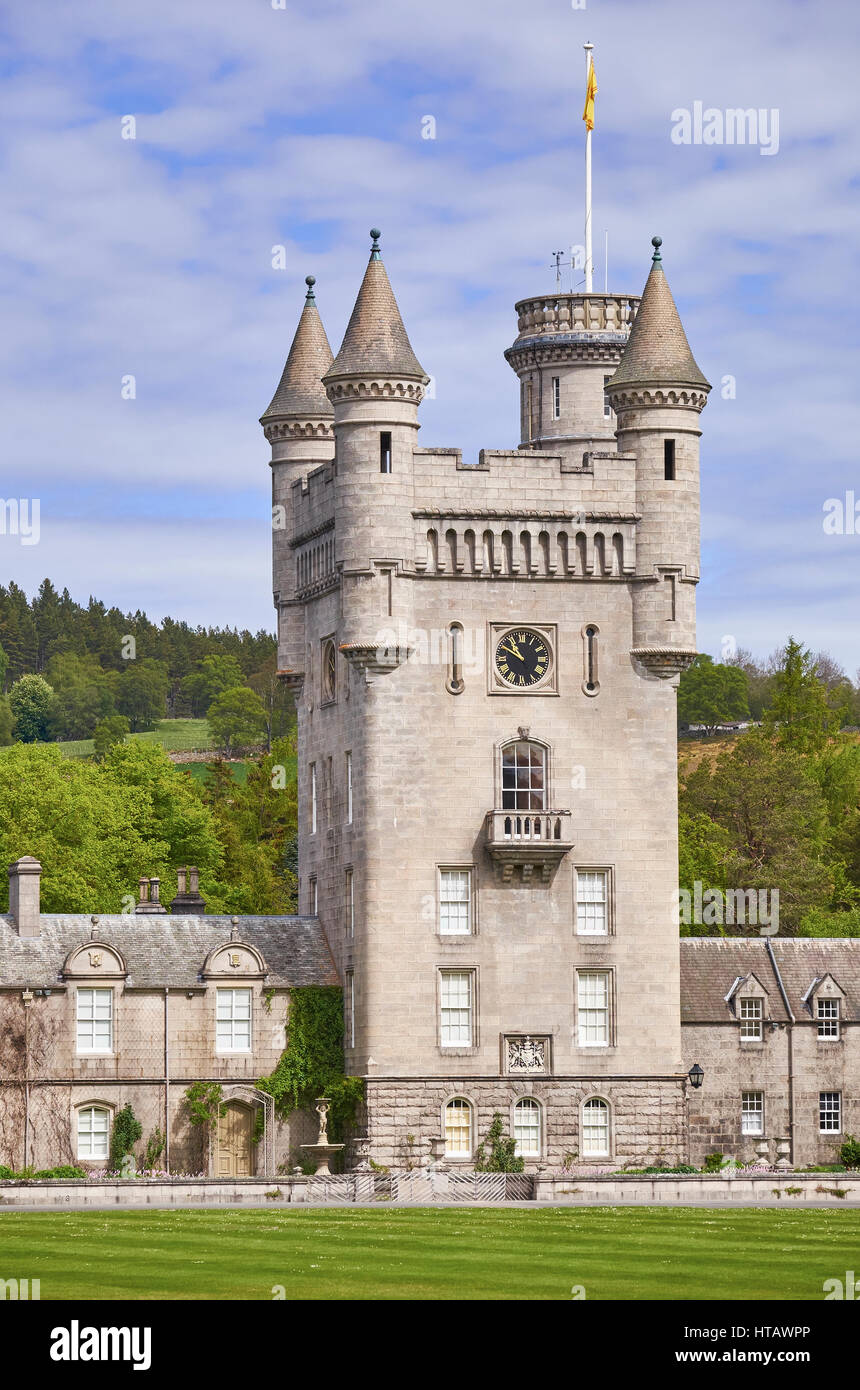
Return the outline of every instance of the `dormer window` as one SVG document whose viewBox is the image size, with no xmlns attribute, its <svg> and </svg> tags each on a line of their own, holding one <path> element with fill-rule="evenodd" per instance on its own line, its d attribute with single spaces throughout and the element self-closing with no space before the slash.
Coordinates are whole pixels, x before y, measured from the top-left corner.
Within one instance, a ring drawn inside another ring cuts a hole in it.
<svg viewBox="0 0 860 1390">
<path fill-rule="evenodd" d="M 741 998 L 739 1002 L 740 1034 L 741 1041 L 763 1041 L 763 1000 L 759 998 Z"/>
<path fill-rule="evenodd" d="M 816 1002 L 817 1036 L 822 1040 L 838 1040 L 840 1035 L 840 1022 L 839 999 L 818 998 Z"/>
</svg>

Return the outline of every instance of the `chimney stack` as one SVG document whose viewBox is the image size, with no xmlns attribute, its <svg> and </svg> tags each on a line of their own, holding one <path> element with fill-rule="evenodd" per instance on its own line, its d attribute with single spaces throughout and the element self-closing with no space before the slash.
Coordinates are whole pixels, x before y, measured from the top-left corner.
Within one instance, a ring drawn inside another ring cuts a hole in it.
<svg viewBox="0 0 860 1390">
<path fill-rule="evenodd" d="M 142 876 L 139 880 L 139 901 L 135 908 L 135 914 L 166 914 L 167 910 L 159 900 L 160 880 L 157 876 L 148 879 Z"/>
<path fill-rule="evenodd" d="M 178 869 L 178 883 L 177 894 L 170 904 L 171 913 L 177 915 L 204 915 L 206 908 L 206 904 L 199 891 L 199 870 L 195 867 L 185 867 Z"/>
<path fill-rule="evenodd" d="M 42 866 L 33 856 L 24 856 L 18 860 L 9 865 L 9 911 L 14 921 L 19 937 L 30 938 L 40 936 L 40 879 Z"/>
</svg>

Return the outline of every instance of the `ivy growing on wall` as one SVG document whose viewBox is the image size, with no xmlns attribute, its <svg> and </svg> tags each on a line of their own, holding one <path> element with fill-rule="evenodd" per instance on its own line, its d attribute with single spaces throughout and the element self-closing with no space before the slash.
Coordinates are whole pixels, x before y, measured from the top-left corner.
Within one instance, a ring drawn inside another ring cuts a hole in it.
<svg viewBox="0 0 860 1390">
<path fill-rule="evenodd" d="M 286 1046 L 273 1073 L 257 1082 L 258 1088 L 274 1096 L 276 1113 L 284 1119 L 294 1111 L 311 1107 L 316 1097 L 327 1096 L 332 1100 L 329 1124 L 330 1139 L 340 1143 L 346 1127 L 353 1124 L 364 1094 L 363 1078 L 345 1076 L 343 1001 L 341 988 L 327 986 L 308 986 L 291 989 L 290 996 Z"/>
</svg>

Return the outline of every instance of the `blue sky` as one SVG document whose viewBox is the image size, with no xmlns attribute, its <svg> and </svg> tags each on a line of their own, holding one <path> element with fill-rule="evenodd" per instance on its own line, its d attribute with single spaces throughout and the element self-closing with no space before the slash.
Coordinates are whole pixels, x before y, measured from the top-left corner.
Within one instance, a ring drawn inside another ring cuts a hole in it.
<svg viewBox="0 0 860 1390">
<path fill-rule="evenodd" d="M 860 536 L 824 534 L 824 501 L 860 489 L 857 330 L 858 176 L 856 172 L 858 9 L 853 0 L 692 3 L 688 0 L 528 0 L 362 0 L 321 0 L 274 9 L 271 0 L 148 0 L 144 6 L 85 0 L 73 6 L 12 5 L 0 21 L 0 197 L 2 497 L 40 497 L 41 541 L 33 547 L 0 535 L 0 577 L 33 590 L 45 574 L 74 594 L 198 622 L 271 628 L 268 451 L 257 421 L 276 385 L 301 306 L 306 273 L 316 274 L 318 304 L 336 350 L 366 262 L 368 227 L 382 226 L 385 260 L 416 352 L 436 381 L 436 398 L 422 406 L 422 444 L 502 449 L 518 442 L 516 380 L 501 355 L 515 335 L 514 300 L 553 288 L 552 251 L 581 241 L 583 41 L 594 42 L 599 90 L 594 150 L 595 260 L 602 285 L 603 229 L 610 230 L 610 288 L 639 293 L 648 270 L 651 234 L 662 234 L 664 263 L 695 354 L 710 381 L 736 377 L 734 401 L 713 392 L 703 420 L 703 580 L 699 590 L 700 648 L 717 654 L 724 633 L 763 656 L 793 632 L 814 648 L 829 648 L 853 676 L 860 662 Z M 779 109 L 779 153 L 764 157 L 757 147 L 673 144 L 671 112 L 699 101 L 707 106 Z M 286 270 L 272 270 L 271 248 L 286 246 Z M 436 117 L 436 140 L 421 139 L 423 116 Z M 122 400 L 120 382 L 134 374 L 137 399 Z M 121 139 L 121 119 L 134 115 L 137 139 Z"/>
</svg>

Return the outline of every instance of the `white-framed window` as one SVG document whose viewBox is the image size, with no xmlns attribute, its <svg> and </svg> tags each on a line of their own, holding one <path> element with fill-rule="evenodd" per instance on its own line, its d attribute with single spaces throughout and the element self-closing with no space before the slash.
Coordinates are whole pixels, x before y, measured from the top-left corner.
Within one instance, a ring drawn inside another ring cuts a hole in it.
<svg viewBox="0 0 860 1390">
<path fill-rule="evenodd" d="M 460 868 L 454 869 L 444 868 L 439 870 L 439 929 L 441 935 L 456 936 L 470 935 L 472 931 L 472 894 L 471 889 L 472 873 L 470 868 Z"/>
<path fill-rule="evenodd" d="M 470 1047 L 473 1043 L 473 1016 L 474 972 L 470 970 L 441 970 L 440 975 L 440 1041 L 442 1047 Z"/>
<path fill-rule="evenodd" d="M 600 1098 L 592 1097 L 582 1105 L 582 1124 L 581 1128 L 582 1138 L 581 1148 L 584 1157 L 610 1157 L 610 1113 L 608 1103 Z"/>
<path fill-rule="evenodd" d="M 445 1109 L 445 1123 L 444 1127 L 445 1145 L 445 1153 L 447 1157 L 464 1158 L 472 1157 L 472 1106 L 467 1100 L 457 1097 L 447 1102 Z"/>
<path fill-rule="evenodd" d="M 353 783 L 352 754 L 349 750 L 345 755 L 346 783 L 346 820 L 347 824 L 353 823 Z"/>
<path fill-rule="evenodd" d="M 820 1092 L 819 1101 L 819 1132 L 833 1134 L 841 1132 L 841 1093 L 833 1091 Z"/>
<path fill-rule="evenodd" d="M 109 1053 L 113 1051 L 113 991 L 108 988 L 78 988 L 76 1005 L 77 1013 L 77 1053 Z"/>
<path fill-rule="evenodd" d="M 761 1136 L 764 1132 L 764 1093 L 759 1091 L 742 1092 L 741 1119 L 741 1134 L 751 1136 Z"/>
<path fill-rule="evenodd" d="M 316 763 L 310 763 L 310 770 L 311 812 L 311 834 L 316 833 L 318 824 L 317 776 L 317 772 Z"/>
<path fill-rule="evenodd" d="M 576 870 L 577 921 L 577 933 L 581 935 L 598 936 L 607 935 L 609 930 L 609 903 L 608 899 L 609 875 L 607 870 Z"/>
<path fill-rule="evenodd" d="M 345 990 L 344 997 L 345 1015 L 344 1026 L 346 1046 L 351 1048 L 355 1047 L 355 990 L 354 971 L 350 969 L 345 972 Z"/>
<path fill-rule="evenodd" d="M 110 1129 L 110 1111 L 105 1107 L 94 1105 L 80 1107 L 77 1113 L 77 1158 L 82 1159 L 106 1159 L 109 1155 Z"/>
<path fill-rule="evenodd" d="M 597 1047 L 608 1046 L 610 1042 L 610 972 L 605 970 L 579 970 L 577 976 L 578 1046 L 583 1047 Z"/>
<path fill-rule="evenodd" d="M 541 1106 L 535 1099 L 527 1097 L 517 1101 L 514 1108 L 513 1127 L 513 1135 L 516 1145 L 515 1150 L 516 1156 L 529 1157 L 539 1157 L 541 1153 Z"/>
<path fill-rule="evenodd" d="M 611 418 L 612 414 L 612 409 L 608 399 L 604 394 L 604 418 Z M 605 392 L 611 380 L 611 375 L 604 375 L 604 392 Z"/>
<path fill-rule="evenodd" d="M 251 1052 L 251 1037 L 252 1007 L 251 990 L 247 988 L 219 988 L 216 992 L 216 1043 L 218 1052 Z"/>
<path fill-rule="evenodd" d="M 551 377 L 552 395 L 552 418 L 556 420 L 560 418 L 560 377 Z"/>
<path fill-rule="evenodd" d="M 763 1000 L 759 998 L 741 998 L 739 1003 L 740 1013 L 740 1035 L 741 1041 L 761 1041 L 763 1037 Z"/>
<path fill-rule="evenodd" d="M 544 811 L 547 807 L 547 763 L 546 750 L 543 745 L 527 740 L 518 740 L 503 746 L 501 755 L 502 809 Z"/>
<path fill-rule="evenodd" d="M 840 1016 L 838 999 L 819 998 L 816 1003 L 817 1035 L 819 1039 L 830 1040 L 838 1040 L 840 1035 Z"/>
<path fill-rule="evenodd" d="M 309 914 L 313 916 L 318 916 L 318 881 L 316 876 L 309 876 Z"/>
<path fill-rule="evenodd" d="M 346 933 L 349 938 L 354 937 L 355 923 L 354 882 L 354 870 L 350 867 L 345 870 L 345 899 Z"/>
</svg>

